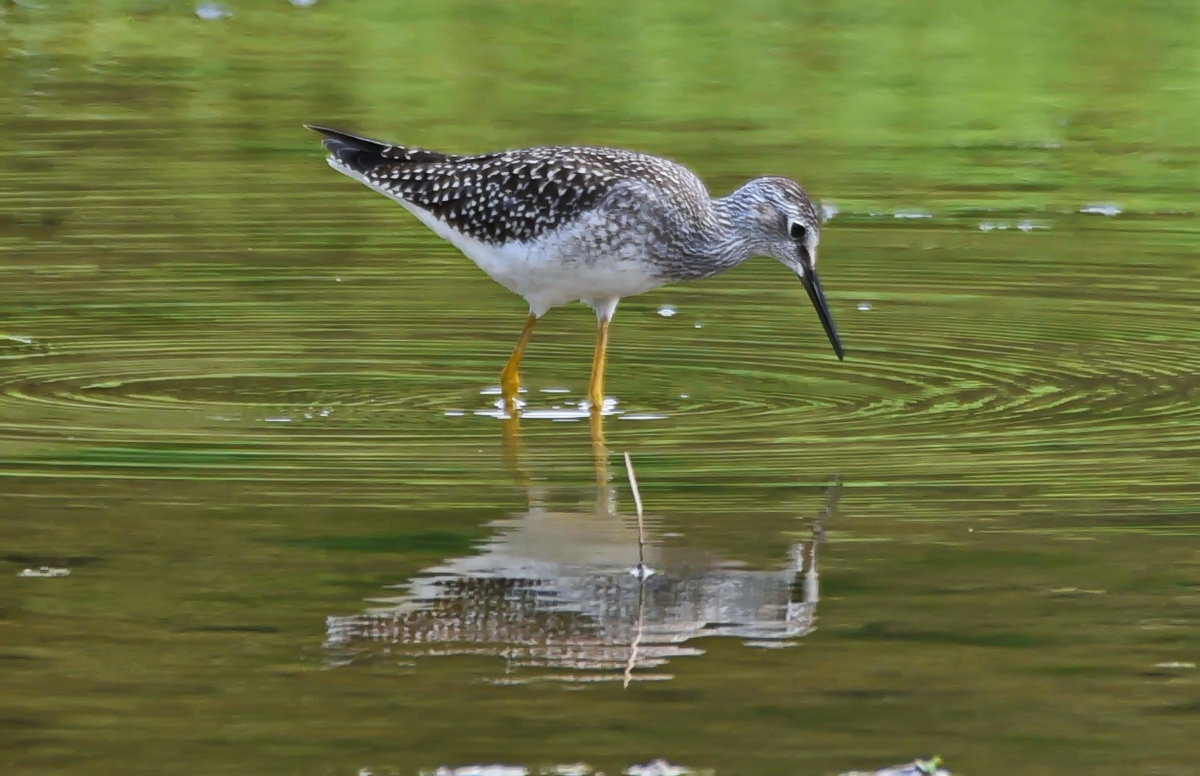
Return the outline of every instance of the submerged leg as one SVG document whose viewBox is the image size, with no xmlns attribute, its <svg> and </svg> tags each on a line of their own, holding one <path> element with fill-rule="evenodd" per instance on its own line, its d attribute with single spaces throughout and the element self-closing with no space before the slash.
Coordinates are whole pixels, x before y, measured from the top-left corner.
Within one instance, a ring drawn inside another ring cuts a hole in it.
<svg viewBox="0 0 1200 776">
<path fill-rule="evenodd" d="M 608 470 L 607 448 L 604 429 L 604 416 L 598 411 L 590 411 L 589 416 L 589 424 L 597 490 L 597 511 L 601 507 L 602 493 L 604 504 L 608 504 L 608 493 L 610 485 L 611 476 Z"/>
<path fill-rule="evenodd" d="M 500 378 L 502 397 L 506 404 L 511 404 L 515 401 L 520 387 L 519 366 L 525 349 L 530 339 L 538 317 L 531 312 L 527 318 L 522 331 L 512 353 L 501 374 Z"/>
</svg>

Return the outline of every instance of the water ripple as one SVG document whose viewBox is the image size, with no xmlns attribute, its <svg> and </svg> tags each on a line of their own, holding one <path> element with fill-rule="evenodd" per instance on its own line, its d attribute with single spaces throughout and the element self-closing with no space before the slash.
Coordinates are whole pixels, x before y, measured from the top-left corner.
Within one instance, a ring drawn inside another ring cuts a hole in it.
<svg viewBox="0 0 1200 776">
<path fill-rule="evenodd" d="M 849 351 L 845 363 L 834 359 L 796 289 L 780 282 L 778 266 L 752 264 L 720 281 L 627 301 L 616 321 L 610 355 L 611 415 L 637 421 L 616 427 L 648 448 L 686 445 L 693 465 L 707 471 L 706 460 L 755 461 L 766 470 L 853 454 L 899 476 L 906 472 L 957 469 L 983 479 L 1050 476 L 1030 469 L 1050 451 L 1072 450 L 1065 466 L 1106 466 L 1128 478 L 1134 455 L 1172 462 L 1153 474 L 1161 481 L 1183 481 L 1181 459 L 1197 449 L 1199 351 L 1185 269 L 1154 265 L 1132 278 L 1111 264 L 1084 262 L 1039 275 L 1021 255 L 1007 254 L 987 270 L 954 261 L 889 265 L 886 285 L 875 275 L 880 264 L 841 262 L 833 304 Z M 323 470 L 336 458 L 340 477 L 352 481 L 372 478 L 400 444 L 438 450 L 446 466 L 496 433 L 494 381 L 520 322 L 519 308 L 447 248 L 426 240 L 429 260 L 398 271 L 390 252 L 363 251 L 353 266 L 221 262 L 97 268 L 68 261 L 45 265 L 12 295 L 13 312 L 0 339 L 0 429 L 12 442 L 9 465 L 24 473 L 88 467 L 178 475 L 192 468 L 231 477 Z M 568 308 L 541 325 L 523 365 L 526 433 L 580 418 L 591 344 L 587 313 Z M 940 451 L 938 465 L 912 451 Z"/>
</svg>

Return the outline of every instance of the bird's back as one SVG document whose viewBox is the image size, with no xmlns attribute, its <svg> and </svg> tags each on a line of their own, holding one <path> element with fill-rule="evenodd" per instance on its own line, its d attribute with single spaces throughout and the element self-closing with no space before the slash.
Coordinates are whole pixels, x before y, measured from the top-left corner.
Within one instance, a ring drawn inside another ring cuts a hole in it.
<svg viewBox="0 0 1200 776">
<path fill-rule="evenodd" d="M 531 241 L 574 221 L 598 206 L 618 186 L 659 200 L 659 204 L 676 209 L 691 210 L 709 201 L 704 184 L 689 169 L 664 158 L 620 149 L 579 146 L 542 146 L 475 155 L 455 155 L 385 143 L 314 125 L 324 136 L 331 166 L 400 202 L 420 208 L 455 231 L 479 241 L 495 245 Z"/>
</svg>

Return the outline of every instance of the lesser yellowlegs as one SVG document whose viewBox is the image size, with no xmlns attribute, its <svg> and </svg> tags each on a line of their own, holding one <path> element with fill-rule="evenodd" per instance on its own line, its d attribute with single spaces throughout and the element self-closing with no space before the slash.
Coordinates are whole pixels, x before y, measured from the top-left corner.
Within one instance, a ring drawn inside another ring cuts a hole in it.
<svg viewBox="0 0 1200 776">
<path fill-rule="evenodd" d="M 772 256 L 800 277 L 839 360 L 845 356 L 815 269 L 821 218 L 800 185 L 783 177 L 757 177 L 725 197 L 713 200 L 697 175 L 671 160 L 627 150 L 595 147 L 543 146 L 465 156 L 395 145 L 320 126 L 305 125 L 323 135 L 331 167 L 402 204 L 436 234 L 456 246 L 493 279 L 528 302 L 530 314 L 500 378 L 505 403 L 512 404 L 519 389 L 519 365 L 537 319 L 552 308 L 578 299 L 594 309 L 599 320 L 587 400 L 594 411 L 602 406 L 609 322 L 620 299 L 672 282 L 711 277 L 756 255 Z"/>
</svg>

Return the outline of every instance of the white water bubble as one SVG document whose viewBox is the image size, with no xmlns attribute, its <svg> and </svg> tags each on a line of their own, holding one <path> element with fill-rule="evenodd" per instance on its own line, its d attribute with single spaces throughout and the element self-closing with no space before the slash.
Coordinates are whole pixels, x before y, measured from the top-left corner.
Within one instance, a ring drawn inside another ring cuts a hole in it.
<svg viewBox="0 0 1200 776">
<path fill-rule="evenodd" d="M 206 2 L 198 4 L 195 8 L 195 13 L 198 18 L 205 20 L 216 20 L 233 17 L 233 13 L 228 7 L 216 2 Z"/>
<path fill-rule="evenodd" d="M 626 769 L 625 774 L 629 776 L 688 776 L 693 773 L 689 768 L 676 765 L 662 759 L 657 759 L 644 765 L 633 765 Z"/>
<path fill-rule="evenodd" d="M 514 766 L 495 764 L 481 765 L 471 765 L 454 768 L 444 766 L 437 768 L 434 772 L 434 776 L 528 776 L 529 770 L 521 766 Z"/>
<path fill-rule="evenodd" d="M 1116 203 L 1108 202 L 1098 202 L 1096 203 L 1089 203 L 1080 209 L 1079 213 L 1088 214 L 1096 214 L 1111 217 L 1122 213 L 1122 209 Z"/>
<path fill-rule="evenodd" d="M 18 572 L 18 576 L 24 578 L 52 578 L 68 576 L 71 569 L 46 566 L 42 566 L 37 568 L 27 568 Z"/>
</svg>

